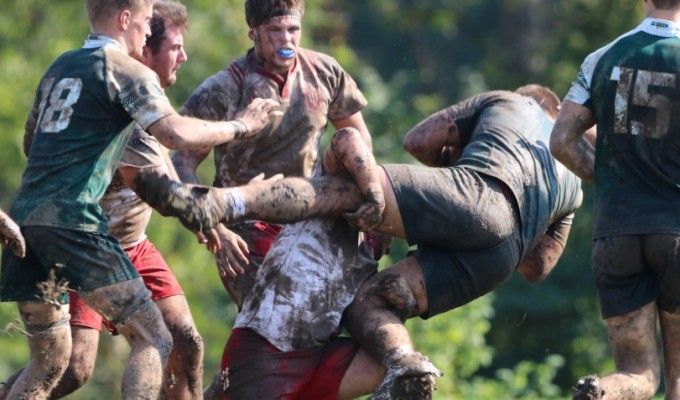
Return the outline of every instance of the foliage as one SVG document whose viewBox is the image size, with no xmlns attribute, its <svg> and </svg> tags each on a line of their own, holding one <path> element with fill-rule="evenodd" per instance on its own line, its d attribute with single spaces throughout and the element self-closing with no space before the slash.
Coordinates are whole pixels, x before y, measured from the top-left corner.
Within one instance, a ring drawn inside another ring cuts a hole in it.
<svg viewBox="0 0 680 400">
<path fill-rule="evenodd" d="M 401 148 L 402 135 L 423 117 L 465 97 L 487 89 L 510 89 L 533 81 L 553 87 L 560 96 L 564 96 L 584 56 L 635 26 L 642 17 L 640 2 L 616 2 L 612 0 L 575 0 L 563 3 L 532 0 L 306 0 L 303 45 L 333 54 L 352 75 L 370 101 L 364 115 L 373 135 L 375 155 L 382 162 L 415 162 Z M 565 399 L 574 380 L 587 372 L 604 372 L 613 369 L 590 272 L 591 188 L 586 186 L 586 201 L 576 217 L 567 249 L 555 272 L 544 282 L 532 287 L 516 276 L 498 290 L 463 307 L 425 321 L 413 320 L 407 323 L 418 349 L 429 355 L 445 373 L 435 398 L 488 399 Z M 37 0 L 8 0 L 0 17 L 0 177 L 0 207 L 6 208 L 19 184 L 25 161 L 22 151 L 23 126 L 39 78 L 52 60 L 61 52 L 80 46 L 88 30 L 82 0 L 41 1 Z M 175 222 L 155 215 L 148 232 L 183 284 L 193 315 L 206 346 L 205 383 L 216 370 L 235 311 L 220 283 L 211 255 L 196 245 L 194 237 Z M 184 41 L 190 59 L 180 70 L 178 83 L 167 91 L 175 106 L 181 105 L 201 82 L 250 48 L 241 0 L 186 0 L 192 25 Z M 123 340 L 103 335 L 94 379 L 70 399 L 101 399 L 101 393 L 117 393 L 120 371 L 128 350 Z M 15 328 L 0 337 L 0 380 L 26 363 L 28 352 L 24 338 Z M 19 320 L 14 304 L 0 304 L 0 329 Z M 402 258 L 407 250 L 404 243 L 396 240 L 389 262 Z M 210 160 L 204 161 L 200 173 L 203 182 L 209 182 L 214 171 Z"/>
</svg>

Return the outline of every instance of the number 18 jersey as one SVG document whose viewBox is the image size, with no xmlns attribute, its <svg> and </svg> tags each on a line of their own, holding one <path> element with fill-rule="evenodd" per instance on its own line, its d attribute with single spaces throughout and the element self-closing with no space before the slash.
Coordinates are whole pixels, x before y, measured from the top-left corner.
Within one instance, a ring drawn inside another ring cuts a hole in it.
<svg viewBox="0 0 680 400">
<path fill-rule="evenodd" d="M 26 124 L 24 147 L 28 160 L 21 185 L 11 205 L 10 214 L 21 226 L 36 225 L 95 232 L 107 232 L 107 223 L 99 201 L 109 184 L 130 135 L 135 119 L 145 129 L 154 122 L 175 112 L 160 86 L 156 74 L 123 51 L 116 42 L 105 36 L 90 35 L 84 47 L 65 53 L 54 62 L 40 81 L 33 107 Z"/>
<path fill-rule="evenodd" d="M 665 20 L 647 18 L 637 27 L 586 58 L 565 100 L 588 107 L 593 112 L 597 125 L 597 135 L 595 169 L 595 211 L 594 238 L 617 235 L 663 233 L 680 235 L 680 26 Z"/>
</svg>

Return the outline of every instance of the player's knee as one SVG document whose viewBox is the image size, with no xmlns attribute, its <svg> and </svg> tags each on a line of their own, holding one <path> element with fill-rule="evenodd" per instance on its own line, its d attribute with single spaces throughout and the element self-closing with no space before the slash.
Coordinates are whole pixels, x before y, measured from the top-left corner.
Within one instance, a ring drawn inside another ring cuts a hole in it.
<svg viewBox="0 0 680 400">
<path fill-rule="evenodd" d="M 93 374 L 94 368 L 94 362 L 88 362 L 84 360 L 80 360 L 74 361 L 72 358 L 59 384 L 61 393 L 65 394 L 72 393 L 87 383 Z"/>
<path fill-rule="evenodd" d="M 201 360 L 204 349 L 202 338 L 193 324 L 187 323 L 188 324 L 175 325 L 169 327 L 172 336 L 173 344 L 173 352 L 181 355 L 183 360 Z"/>
<path fill-rule="evenodd" d="M 374 295 L 378 296 L 403 320 L 417 316 L 419 313 L 419 306 L 415 296 L 407 280 L 403 275 L 395 273 L 388 273 L 379 279 L 375 287 Z"/>
<path fill-rule="evenodd" d="M 161 314 L 157 306 L 151 299 L 151 294 L 149 290 L 142 286 L 140 290 L 133 296 L 128 301 L 120 310 L 116 317 L 110 320 L 122 335 L 123 334 L 130 343 L 133 348 L 140 346 L 151 346 L 158 350 L 164 364 L 168 358 L 173 346 L 173 340 L 170 333 L 162 319 Z"/>
</svg>

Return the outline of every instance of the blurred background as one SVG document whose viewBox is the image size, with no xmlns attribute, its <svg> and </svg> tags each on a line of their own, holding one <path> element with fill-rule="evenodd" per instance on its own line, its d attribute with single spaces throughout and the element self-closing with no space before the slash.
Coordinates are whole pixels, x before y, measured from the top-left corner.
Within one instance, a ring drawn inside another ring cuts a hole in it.
<svg viewBox="0 0 680 400">
<path fill-rule="evenodd" d="M 588 0 L 554 1 L 522 0 L 307 0 L 303 26 L 303 46 L 333 55 L 355 79 L 370 103 L 363 113 L 373 136 L 375 153 L 379 162 L 417 162 L 400 148 L 403 136 L 409 128 L 431 113 L 481 91 L 493 89 L 512 89 L 530 82 L 551 86 L 561 98 L 565 95 L 584 56 L 636 26 L 642 18 L 642 1 Z M 573 382 L 586 373 L 612 371 L 613 365 L 590 271 L 590 255 L 592 186 L 584 185 L 586 199 L 575 219 L 568 246 L 556 270 L 542 283 L 530 285 L 517 275 L 499 289 L 466 306 L 427 321 L 413 320 L 408 323 L 418 349 L 429 355 L 444 373 L 434 399 L 570 399 Z M 0 207 L 6 210 L 19 184 L 25 161 L 22 151 L 23 126 L 40 76 L 60 53 L 81 46 L 89 30 L 82 0 L 4 0 L 0 20 Z M 237 312 L 220 283 L 212 256 L 175 220 L 155 215 L 147 232 L 175 272 L 183 286 L 206 348 L 204 383 L 208 383 L 219 366 L 222 350 Z M 203 79 L 217 72 L 251 47 L 241 0 L 186 0 L 192 26 L 184 39 L 189 61 L 180 69 L 178 82 L 166 93 L 178 109 Z M 117 399 L 121 370 L 129 349 L 123 338 L 102 334 L 94 379 L 68 399 Z M 0 303 L 0 382 L 27 362 L 28 351 L 14 303 Z M 399 240 L 381 266 L 403 258 L 409 248 Z M 202 182 L 210 183 L 214 170 L 211 159 L 201 165 Z"/>
</svg>

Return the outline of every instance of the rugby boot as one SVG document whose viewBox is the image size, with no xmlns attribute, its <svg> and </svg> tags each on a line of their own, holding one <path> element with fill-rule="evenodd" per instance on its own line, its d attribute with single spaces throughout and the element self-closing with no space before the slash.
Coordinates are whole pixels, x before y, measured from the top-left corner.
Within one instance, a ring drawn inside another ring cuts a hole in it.
<svg viewBox="0 0 680 400">
<path fill-rule="evenodd" d="M 573 400 L 599 400 L 603 398 L 606 392 L 601 387 L 600 381 L 597 375 L 589 375 L 579 379 L 576 384 L 573 388 Z"/>
<path fill-rule="evenodd" d="M 395 358 L 387 363 L 387 371 L 385 377 L 382 382 L 370 398 L 372 400 L 431 400 L 433 391 L 436 389 L 436 378 L 443 375 L 429 360 L 423 353 L 413 352 Z"/>
</svg>

